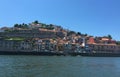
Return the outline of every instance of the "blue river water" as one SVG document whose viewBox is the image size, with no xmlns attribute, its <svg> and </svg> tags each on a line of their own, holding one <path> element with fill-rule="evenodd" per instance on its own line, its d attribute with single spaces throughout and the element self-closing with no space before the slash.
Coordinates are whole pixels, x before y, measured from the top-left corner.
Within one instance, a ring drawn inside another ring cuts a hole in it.
<svg viewBox="0 0 120 77">
<path fill-rule="evenodd" d="M 5 55 L 1 55 L 0 58 L 0 77 L 120 77 L 120 58 L 118 57 L 82 57 L 78 56 L 74 57 L 70 56 L 15 56 L 9 55 L 11 56 Z"/>
</svg>

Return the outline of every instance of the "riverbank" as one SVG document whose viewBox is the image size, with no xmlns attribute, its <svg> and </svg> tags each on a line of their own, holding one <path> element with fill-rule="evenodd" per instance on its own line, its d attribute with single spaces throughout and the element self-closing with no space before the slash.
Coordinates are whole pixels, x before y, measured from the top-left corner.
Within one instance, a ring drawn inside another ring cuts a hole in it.
<svg viewBox="0 0 120 77">
<path fill-rule="evenodd" d="M 120 53 L 89 53 L 91 52 L 87 53 L 75 52 L 64 53 L 62 52 L 34 52 L 36 51 L 32 52 L 28 52 L 22 51 L 24 52 L 20 51 L 0 51 L 0 55 L 29 55 L 42 56 L 80 56 L 93 57 L 120 57 Z"/>
</svg>

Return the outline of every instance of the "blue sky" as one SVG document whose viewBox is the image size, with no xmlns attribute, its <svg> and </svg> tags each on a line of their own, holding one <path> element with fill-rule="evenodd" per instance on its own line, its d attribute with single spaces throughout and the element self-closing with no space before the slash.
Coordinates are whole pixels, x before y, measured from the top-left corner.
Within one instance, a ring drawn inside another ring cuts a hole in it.
<svg viewBox="0 0 120 77">
<path fill-rule="evenodd" d="M 41 22 L 48 24 L 53 24 L 60 25 L 65 28 L 76 31 L 77 32 L 86 33 L 95 36 L 102 36 L 110 34 L 113 36 L 113 39 L 120 40 L 120 18 L 120 0 L 1 0 L 0 3 L 0 27 L 5 26 L 12 26 L 16 23 L 29 23 L 35 20 L 39 20 Z"/>
</svg>

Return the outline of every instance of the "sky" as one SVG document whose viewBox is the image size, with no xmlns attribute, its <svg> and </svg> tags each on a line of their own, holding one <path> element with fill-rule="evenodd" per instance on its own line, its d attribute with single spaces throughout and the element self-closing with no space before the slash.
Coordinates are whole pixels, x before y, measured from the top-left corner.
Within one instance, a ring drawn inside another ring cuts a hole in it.
<svg viewBox="0 0 120 77">
<path fill-rule="evenodd" d="M 90 35 L 97 36 L 105 36 L 109 34 L 116 40 L 120 40 L 120 0 L 0 0 L 0 27 L 6 26 L 11 27 L 15 24 L 18 23 L 18 24 L 23 23 L 29 23 L 34 21 L 37 20 L 40 22 L 48 24 L 52 24 L 59 25 L 66 29 L 72 30 L 77 32 L 86 33 Z"/>
</svg>

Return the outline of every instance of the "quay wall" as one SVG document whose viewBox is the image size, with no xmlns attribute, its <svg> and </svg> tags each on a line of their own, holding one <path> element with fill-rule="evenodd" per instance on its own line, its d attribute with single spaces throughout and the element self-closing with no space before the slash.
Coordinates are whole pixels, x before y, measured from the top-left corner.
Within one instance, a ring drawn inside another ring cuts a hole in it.
<svg viewBox="0 0 120 77">
<path fill-rule="evenodd" d="M 101 53 L 114 52 L 120 52 L 120 45 L 112 44 L 88 44 L 90 49 L 93 51 L 100 52 L 100 53 L 103 52 Z"/>
</svg>

